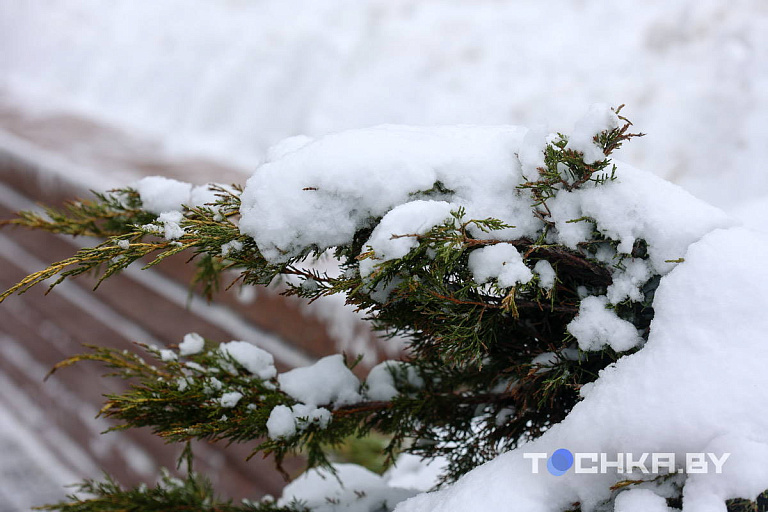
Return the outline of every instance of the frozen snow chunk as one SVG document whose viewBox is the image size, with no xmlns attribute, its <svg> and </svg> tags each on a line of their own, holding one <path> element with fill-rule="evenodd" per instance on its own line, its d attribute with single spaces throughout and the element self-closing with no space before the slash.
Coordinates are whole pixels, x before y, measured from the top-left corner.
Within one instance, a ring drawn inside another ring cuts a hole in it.
<svg viewBox="0 0 768 512">
<path fill-rule="evenodd" d="M 395 384 L 395 380 L 393 373 L 404 371 L 407 383 L 415 388 L 421 388 L 424 384 L 416 369 L 412 366 L 400 361 L 389 360 L 381 363 L 373 367 L 370 371 L 366 383 L 367 386 L 366 395 L 369 400 L 376 401 L 389 401 L 399 394 Z"/>
<path fill-rule="evenodd" d="M 580 348 L 585 351 L 602 349 L 606 344 L 618 352 L 626 351 L 644 342 L 633 324 L 618 317 L 614 311 L 607 308 L 608 301 L 606 297 L 589 296 L 581 301 L 578 315 L 568 324 L 567 329 L 576 339 Z"/>
<path fill-rule="evenodd" d="M 252 374 L 263 380 L 274 378 L 277 373 L 272 354 L 250 343 L 243 341 L 233 341 L 219 345 L 220 352 L 230 357 Z"/>
<path fill-rule="evenodd" d="M 554 287 L 556 279 L 556 274 L 551 264 L 546 260 L 539 260 L 534 266 L 533 270 L 539 279 L 539 284 L 541 288 L 547 291 L 551 290 Z"/>
<path fill-rule="evenodd" d="M 674 509 L 669 508 L 665 498 L 656 494 L 652 491 L 648 489 L 630 489 L 620 493 L 615 500 L 614 512 L 670 512 Z"/>
<path fill-rule="evenodd" d="M 228 408 L 234 408 L 243 396 L 243 394 L 239 392 L 233 391 L 235 392 L 228 392 L 223 394 L 219 400 L 221 407 Z"/>
<path fill-rule="evenodd" d="M 378 512 L 393 509 L 398 503 L 415 495 L 419 491 L 389 486 L 385 478 L 357 465 L 351 464 L 333 464 L 337 476 L 324 469 L 312 469 L 307 471 L 285 487 L 282 496 L 277 502 L 277 506 L 287 506 L 293 501 L 301 501 L 309 509 L 315 512 Z"/>
<path fill-rule="evenodd" d="M 163 235 L 166 240 L 175 240 L 182 237 L 186 231 L 179 225 L 183 218 L 183 214 L 179 211 L 167 211 L 162 213 L 158 217 L 158 222 L 162 223 L 163 227 Z"/>
<path fill-rule="evenodd" d="M 583 162 L 590 165 L 607 158 L 600 146 L 594 141 L 594 137 L 602 132 L 614 129 L 620 127 L 620 121 L 617 115 L 608 104 L 598 103 L 592 105 L 586 114 L 576 122 L 574 129 L 569 136 L 566 148 L 583 153 Z"/>
<path fill-rule="evenodd" d="M 310 405 L 320 405 L 328 404 L 337 407 L 358 402 L 362 399 L 359 394 L 360 383 L 357 377 L 344 365 L 342 354 L 337 354 L 330 356 L 324 357 L 311 366 L 294 369 L 279 375 L 278 380 L 281 390 L 298 401 Z"/>
<path fill-rule="evenodd" d="M 205 341 L 198 333 L 189 333 L 184 336 L 183 341 L 179 345 L 180 355 L 187 356 L 197 354 L 203 350 Z"/>
<path fill-rule="evenodd" d="M 459 206 L 443 201 L 437 201 L 417 200 L 397 206 L 387 213 L 373 231 L 366 245 L 371 247 L 375 254 L 374 258 L 368 258 L 360 261 L 360 272 L 363 277 L 370 275 L 377 264 L 406 256 L 410 251 L 418 246 L 419 242 L 417 236 L 401 236 L 405 235 L 422 235 L 451 218 L 451 211 L 457 210 Z"/>
<path fill-rule="evenodd" d="M 138 191 L 142 202 L 143 209 L 152 213 L 159 214 L 170 211 L 180 211 L 183 205 L 188 203 L 192 189 L 192 185 L 188 183 L 176 180 L 158 176 L 151 176 L 140 179 L 133 187 Z"/>
<path fill-rule="evenodd" d="M 525 128 L 505 126 L 493 127 L 468 126 L 415 127 L 387 125 L 331 134 L 261 165 L 247 183 L 242 195 L 240 231 L 254 238 L 264 257 L 273 262 L 282 262 L 296 255 L 308 245 L 315 244 L 322 249 L 349 243 L 357 230 L 370 225 L 372 219 L 382 217 L 394 207 L 413 200 L 413 194 L 432 189 L 438 181 L 451 193 L 433 199 L 443 199 L 462 205 L 474 205 L 476 218 L 494 217 L 519 227 L 510 231 L 510 236 L 518 237 L 535 231 L 540 225 L 530 211 L 529 199 L 521 196 L 516 188 L 521 179 L 520 164 L 515 156 L 525 132 Z"/>
<path fill-rule="evenodd" d="M 496 277 L 499 287 L 506 288 L 514 286 L 518 283 L 527 283 L 532 279 L 533 275 L 530 269 L 525 265 L 519 252 L 513 245 L 506 243 L 500 243 L 484 247 L 471 252 L 468 259 L 468 266 L 474 277 L 476 283 L 483 284 Z"/>
</svg>

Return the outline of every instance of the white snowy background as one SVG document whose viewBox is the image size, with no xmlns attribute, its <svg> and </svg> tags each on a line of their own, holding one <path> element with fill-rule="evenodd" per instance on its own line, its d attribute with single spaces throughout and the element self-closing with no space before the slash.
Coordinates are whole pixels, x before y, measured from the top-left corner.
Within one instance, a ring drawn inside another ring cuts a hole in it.
<svg viewBox="0 0 768 512">
<path fill-rule="evenodd" d="M 385 123 L 430 124 L 520 124 L 567 132 L 592 102 L 627 103 L 625 112 L 647 136 L 630 144 L 618 158 L 678 183 L 698 197 L 744 217 L 748 224 L 759 227 L 768 210 L 762 198 L 768 194 L 768 53 L 768 2 L 761 0 L 656 0 L 643 2 L 583 0 L 523 1 L 473 0 L 0 0 L 0 98 L 33 114 L 61 111 L 89 117 L 157 141 L 168 154 L 202 154 L 243 170 L 244 178 L 264 159 L 268 148 L 285 137 L 303 134 L 313 137 L 341 130 Z M 13 441 L 22 438 L 0 411 L 2 445 L 32 446 L 32 440 Z M 59 474 L 63 484 L 71 482 L 71 474 Z M 5 456 L 0 467 L 14 464 Z"/>
</svg>

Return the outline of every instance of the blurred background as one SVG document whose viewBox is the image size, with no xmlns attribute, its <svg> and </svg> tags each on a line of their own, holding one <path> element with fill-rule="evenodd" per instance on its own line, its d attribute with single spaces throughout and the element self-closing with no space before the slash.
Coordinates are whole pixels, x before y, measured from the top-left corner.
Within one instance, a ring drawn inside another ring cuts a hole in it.
<svg viewBox="0 0 768 512">
<path fill-rule="evenodd" d="M 321 136 L 326 133 L 384 123 L 427 124 L 519 124 L 566 132 L 593 101 L 627 105 L 624 112 L 646 136 L 623 148 L 617 158 L 657 173 L 759 228 L 768 211 L 768 2 L 764 0 L 650 0 L 645 2 L 582 0 L 523 1 L 473 0 L 0 0 L 0 213 L 4 218 L 37 202 L 54 203 L 97 189 L 126 185 L 145 175 L 160 174 L 199 184 L 210 181 L 243 183 L 274 143 L 293 135 Z M 44 299 L 40 289 L 0 304 L 0 512 L 21 510 L 63 497 L 62 485 L 109 470 L 127 484 L 153 480 L 157 464 L 172 465 L 175 451 L 145 433 L 98 435 L 110 424 L 93 420 L 106 388 L 99 368 L 80 365 L 41 383 L 51 365 L 79 351 L 82 342 L 128 347 L 131 340 L 178 344 L 185 332 L 196 331 L 214 340 L 247 339 L 274 351 L 284 369 L 336 350 L 365 354 L 364 364 L 372 365 L 386 353 L 358 317 L 335 299 L 308 307 L 278 298 L 274 292 L 246 290 L 229 292 L 212 308 L 184 288 L 188 273 L 179 260 L 147 273 L 127 272 L 91 295 L 88 282 L 68 283 Z M 248 447 L 231 450 L 200 444 L 201 462 L 228 495 L 239 497 L 279 492 L 281 482 L 262 461 L 242 462 Z M 6 288 L 25 275 L 74 252 L 72 240 L 5 229 L 0 234 L 0 284 Z"/>
</svg>

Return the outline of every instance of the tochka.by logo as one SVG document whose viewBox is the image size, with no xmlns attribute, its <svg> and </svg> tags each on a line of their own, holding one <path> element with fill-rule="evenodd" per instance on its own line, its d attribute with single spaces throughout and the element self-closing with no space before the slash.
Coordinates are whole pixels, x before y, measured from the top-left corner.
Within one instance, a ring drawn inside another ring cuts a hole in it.
<svg viewBox="0 0 768 512">
<path fill-rule="evenodd" d="M 566 449 L 562 448 L 557 450 L 549 457 L 546 453 L 530 452 L 524 453 L 523 457 L 532 461 L 532 473 L 536 474 L 540 472 L 540 463 L 546 459 L 546 467 L 550 474 L 557 476 L 562 476 L 572 468 L 576 474 L 602 474 L 613 472 L 620 474 L 627 474 L 639 472 L 644 474 L 675 473 L 722 473 L 722 467 L 729 457 L 731 453 L 725 453 L 718 455 L 711 453 L 689 453 L 685 454 L 684 464 L 677 465 L 676 453 L 643 453 L 636 456 L 632 453 L 618 453 L 611 456 L 605 453 L 592 452 L 588 453 L 573 453 Z"/>
</svg>

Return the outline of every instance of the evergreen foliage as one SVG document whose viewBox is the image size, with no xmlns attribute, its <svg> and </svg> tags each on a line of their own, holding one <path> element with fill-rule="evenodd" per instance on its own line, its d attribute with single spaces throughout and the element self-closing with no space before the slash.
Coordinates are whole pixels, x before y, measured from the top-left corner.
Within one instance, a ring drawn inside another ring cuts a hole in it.
<svg viewBox="0 0 768 512">
<path fill-rule="evenodd" d="M 46 209 L 44 213 L 24 212 L 3 224 L 53 232 L 102 238 L 102 242 L 31 275 L 0 296 L 0 301 L 58 275 L 53 287 L 64 279 L 93 271 L 102 281 L 139 260 L 147 268 L 174 254 L 187 251 L 198 268 L 196 279 L 210 297 L 220 287 L 223 271 L 236 271 L 243 286 L 267 285 L 282 276 L 289 276 L 286 293 L 310 300 L 342 292 L 348 302 L 366 312 L 376 330 L 410 340 L 401 365 L 389 367 L 399 394 L 388 401 L 366 400 L 364 383 L 360 402 L 336 407 L 318 403 L 332 412 L 328 424 L 300 417 L 294 436 L 270 438 L 267 423 L 275 406 L 295 406 L 298 401 L 280 389 L 276 379 L 259 379 L 209 339 L 201 353 L 184 356 L 141 343 L 134 354 L 96 346 L 57 365 L 54 371 L 81 361 L 97 361 L 111 369 L 111 375 L 130 380 L 132 386 L 121 394 L 107 396 L 101 415 L 118 420 L 117 430 L 146 426 L 170 442 L 184 443 L 196 439 L 255 442 L 253 453 L 274 455 L 278 466 L 289 454 L 305 455 L 308 466 L 330 466 L 329 453 L 347 440 L 377 432 L 387 436 L 386 452 L 390 458 L 403 450 L 427 458 L 442 456 L 450 461 L 442 481 L 450 482 L 497 455 L 539 435 L 563 419 L 578 401 L 580 388 L 596 379 L 599 371 L 623 356 L 611 348 L 581 352 L 565 327 L 575 318 L 584 295 L 603 295 L 626 259 L 648 259 L 644 240 L 638 240 L 629 254 L 618 252 L 619 242 L 600 233 L 591 218 L 572 219 L 591 225 L 592 236 L 575 250 L 550 241 L 549 201 L 558 191 L 600 186 L 616 177 L 609 155 L 633 136 L 629 122 L 594 137 L 607 158 L 587 165 L 579 152 L 567 148 L 568 138 L 562 134 L 547 144 L 538 177 L 521 185 L 520 194 L 530 194 L 531 207 L 544 226 L 538 237 L 506 241 L 517 248 L 530 269 L 543 260 L 556 272 L 556 285 L 545 288 L 536 274 L 528 283 L 506 288 L 493 279 L 484 285 L 474 282 L 468 261 L 473 251 L 500 243 L 491 233 L 509 227 L 495 218 L 472 219 L 459 207 L 447 221 L 422 234 L 403 233 L 397 236 L 414 238 L 418 245 L 403 257 L 379 263 L 370 276 L 360 276 L 360 261 L 376 256 L 365 243 L 380 219 L 372 218 L 350 244 L 334 248 L 342 271 L 337 278 L 306 267 L 303 262 L 324 252 L 312 245 L 282 264 L 269 263 L 260 253 L 254 240 L 239 231 L 237 223 L 242 188 L 219 188 L 217 203 L 183 210 L 181 237 L 164 239 L 164 222 L 143 209 L 137 191 L 127 188 L 96 195 L 95 200 L 70 202 L 62 210 Z M 70 496 L 70 501 L 43 508 L 64 511 L 156 510 L 265 511 L 303 510 L 300 503 L 285 509 L 272 502 L 234 504 L 217 502 L 209 483 L 191 471 L 183 482 L 166 475 L 157 487 L 126 490 L 111 480 L 86 482 L 77 490 L 93 498 Z M 651 276 L 643 286 L 643 301 L 626 300 L 612 307 L 619 317 L 632 323 L 646 337 L 653 312 L 651 305 L 659 276 Z M 439 198 L 451 193 L 439 182 L 418 197 Z M 221 402 L 221 391 L 238 392 L 243 396 L 233 407 Z M 536 361 L 537 356 L 554 354 L 547 363 Z M 614 255 L 607 260 L 596 255 L 608 250 Z"/>
</svg>

